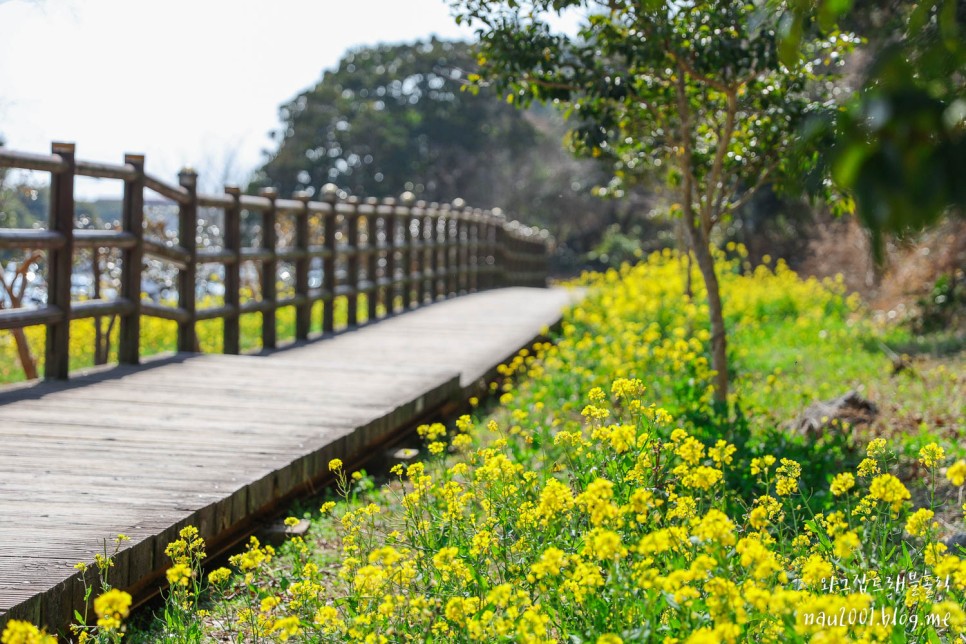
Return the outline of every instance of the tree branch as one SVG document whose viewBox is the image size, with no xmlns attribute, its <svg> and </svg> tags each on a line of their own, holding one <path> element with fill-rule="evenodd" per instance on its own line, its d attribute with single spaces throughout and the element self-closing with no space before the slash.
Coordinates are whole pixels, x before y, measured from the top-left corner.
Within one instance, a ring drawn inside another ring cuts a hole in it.
<svg viewBox="0 0 966 644">
<path fill-rule="evenodd" d="M 772 164 L 763 170 L 759 175 L 757 180 L 754 185 L 743 193 L 740 198 L 728 204 L 722 211 L 733 212 L 745 205 L 767 182 L 775 168 Z"/>
<path fill-rule="evenodd" d="M 733 134 L 737 109 L 737 101 L 736 90 L 730 88 L 726 93 L 727 102 L 726 115 L 723 134 L 719 134 L 718 144 L 711 172 L 707 180 L 708 184 L 706 189 L 705 206 L 702 210 L 702 220 L 706 234 L 710 234 L 714 216 L 718 213 L 713 212 L 716 192 L 721 177 L 723 162 Z"/>
<path fill-rule="evenodd" d="M 574 92 L 578 92 L 582 91 L 580 87 L 574 85 L 542 79 L 540 78 L 526 75 L 521 78 L 521 80 L 526 83 L 531 83 L 549 89 L 556 89 Z"/>
<path fill-rule="evenodd" d="M 683 175 L 682 202 L 682 217 L 685 222 L 691 248 L 695 247 L 699 243 L 704 243 L 705 236 L 700 236 L 694 221 L 693 204 L 693 190 L 695 182 L 692 170 L 692 158 L 690 110 L 687 100 L 684 74 L 679 72 L 677 76 L 676 91 L 679 112 L 682 150 L 681 157 L 681 167 Z"/>
<path fill-rule="evenodd" d="M 669 50 L 669 54 L 681 69 L 694 78 L 726 94 L 735 89 L 729 86 L 724 82 L 717 80 L 699 72 L 686 60 L 682 56 L 678 56 L 673 50 Z"/>
</svg>

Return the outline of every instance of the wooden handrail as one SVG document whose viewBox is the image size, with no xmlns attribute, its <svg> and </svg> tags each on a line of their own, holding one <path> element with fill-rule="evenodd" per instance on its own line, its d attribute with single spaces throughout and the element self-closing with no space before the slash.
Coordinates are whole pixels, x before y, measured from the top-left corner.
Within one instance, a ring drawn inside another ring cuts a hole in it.
<svg viewBox="0 0 966 644">
<path fill-rule="evenodd" d="M 509 221 L 499 212 L 468 208 L 460 198 L 449 204 L 419 202 L 408 191 L 398 199 L 363 199 L 342 195 L 334 184 L 324 185 L 316 201 L 306 192 L 282 199 L 272 188 L 255 195 L 242 194 L 238 188 L 227 186 L 223 195 L 198 194 L 196 172 L 185 168 L 174 186 L 145 172 L 142 155 L 127 155 L 121 165 L 74 159 L 74 144 L 54 142 L 50 156 L 0 149 L 0 167 L 50 172 L 50 213 L 46 230 L 0 228 L 0 249 L 38 249 L 46 252 L 47 306 L 0 310 L 0 330 L 46 324 L 45 378 L 66 379 L 68 374 L 71 319 L 117 315 L 120 319 L 119 362 L 133 364 L 140 362 L 140 328 L 142 316 L 153 316 L 178 322 L 178 351 L 199 351 L 195 325 L 201 320 L 223 319 L 223 352 L 240 352 L 240 315 L 257 312 L 263 316 L 262 347 L 276 347 L 276 311 L 288 305 L 296 308 L 295 341 L 309 338 L 313 305 L 322 302 L 322 333 L 334 332 L 334 299 L 347 297 L 349 325 L 357 325 L 358 297 L 365 295 L 369 321 L 441 299 L 500 286 L 545 284 L 550 234 Z M 125 186 L 120 230 L 75 229 L 74 177 L 79 176 L 118 180 Z M 75 249 L 118 249 L 121 254 L 120 294 L 116 299 L 73 302 L 70 291 Z M 144 237 L 144 190 L 166 197 L 178 208 L 178 241 L 162 242 Z M 178 270 L 177 301 L 168 306 L 141 300 L 143 257 L 150 256 Z M 224 271 L 224 303 L 198 310 L 196 299 L 196 278 L 199 264 L 220 264 Z M 198 249 L 196 235 L 199 207 L 220 210 L 224 213 L 222 248 Z M 241 264 L 252 261 L 260 272 L 260 300 L 241 301 Z M 259 244 L 244 246 L 241 226 L 244 212 L 262 225 Z M 294 268 L 294 288 L 281 297 L 277 289 L 280 264 Z M 285 214 L 293 224 L 291 243 L 282 248 L 277 235 L 279 222 Z M 322 283 L 311 284 L 313 265 L 321 269 Z"/>
</svg>

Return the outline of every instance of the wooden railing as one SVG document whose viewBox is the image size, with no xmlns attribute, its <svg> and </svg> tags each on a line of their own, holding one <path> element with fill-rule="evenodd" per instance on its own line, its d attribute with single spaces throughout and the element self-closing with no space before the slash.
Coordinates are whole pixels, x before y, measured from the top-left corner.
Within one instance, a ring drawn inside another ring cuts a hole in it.
<svg viewBox="0 0 966 644">
<path fill-rule="evenodd" d="M 467 208 L 461 200 L 443 205 L 416 201 L 410 192 L 398 199 L 340 198 L 336 185 L 324 185 L 319 202 L 302 193 L 284 200 L 271 188 L 256 196 L 244 194 L 236 187 L 226 186 L 224 195 L 198 194 L 196 173 L 183 169 L 176 187 L 146 173 L 142 155 L 126 155 L 122 166 L 76 160 L 74 144 L 54 142 L 51 155 L 28 154 L 0 148 L 0 167 L 50 172 L 50 208 L 48 229 L 0 229 L 0 249 L 37 249 L 46 251 L 47 301 L 43 308 L 0 309 L 0 330 L 46 324 L 45 378 L 66 379 L 69 373 L 70 320 L 115 315 L 119 317 L 118 362 L 136 365 L 139 361 L 141 316 L 153 316 L 178 322 L 178 351 L 197 351 L 196 323 L 202 320 L 223 319 L 223 353 L 236 354 L 240 351 L 240 315 L 253 312 L 262 313 L 262 348 L 276 348 L 276 313 L 280 307 L 295 307 L 295 341 L 309 338 L 314 303 L 322 302 L 321 333 L 334 331 L 334 299 L 347 297 L 349 326 L 357 325 L 358 296 L 366 295 L 368 320 L 376 320 L 379 310 L 388 315 L 443 298 L 501 286 L 544 286 L 546 281 L 549 234 L 508 221 L 500 212 Z M 75 228 L 74 176 L 123 180 L 122 216 L 120 230 L 87 230 Z M 117 298 L 72 301 L 71 285 L 77 249 L 121 249 L 120 287 Z M 146 255 L 178 268 L 176 305 L 170 306 L 142 300 L 142 270 Z M 177 241 L 146 238 L 144 220 L 145 189 L 170 200 L 178 206 Z M 196 271 L 201 264 L 224 265 L 224 302 L 219 307 L 199 308 L 196 299 Z M 215 208 L 224 212 L 223 241 L 219 249 L 199 249 L 197 244 L 198 208 Z M 259 264 L 260 299 L 242 302 L 241 264 L 249 260 Z M 242 211 L 260 215 L 262 235 L 257 247 L 243 247 L 241 229 Z M 294 289 L 283 298 L 277 292 L 279 262 L 290 262 L 294 268 Z M 276 232 L 278 217 L 286 214 L 294 216 L 293 244 L 281 249 Z M 322 262 L 321 286 L 310 289 L 310 264 L 315 257 Z M 309 221 L 314 216 L 320 222 L 313 231 Z M 344 275 L 337 274 L 336 263 L 344 265 Z"/>
</svg>

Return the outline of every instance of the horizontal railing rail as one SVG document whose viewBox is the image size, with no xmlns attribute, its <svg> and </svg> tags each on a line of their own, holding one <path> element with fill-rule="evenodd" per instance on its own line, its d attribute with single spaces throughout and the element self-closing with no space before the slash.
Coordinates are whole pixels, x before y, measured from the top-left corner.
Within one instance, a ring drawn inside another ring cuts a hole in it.
<svg viewBox="0 0 966 644">
<path fill-rule="evenodd" d="M 144 156 L 128 154 L 121 165 L 77 160 L 73 143 L 53 143 L 50 156 L 0 149 L 0 167 L 50 173 L 50 208 L 47 230 L 0 228 L 0 250 L 38 250 L 46 254 L 46 305 L 36 308 L 0 308 L 0 330 L 46 324 L 45 378 L 66 379 L 69 371 L 70 321 L 88 317 L 119 316 L 118 359 L 123 365 L 140 362 L 140 329 L 143 315 L 172 320 L 178 324 L 177 350 L 198 352 L 197 322 L 223 319 L 222 348 L 228 355 L 241 352 L 240 316 L 255 312 L 262 313 L 262 348 L 273 349 L 278 345 L 276 314 L 281 307 L 295 307 L 295 341 L 309 339 L 314 305 L 322 301 L 321 333 L 335 331 L 334 302 L 339 296 L 347 299 L 348 326 L 359 325 L 359 297 L 365 295 L 368 322 L 441 299 L 502 286 L 545 286 L 550 238 L 547 232 L 509 221 L 500 211 L 469 208 L 460 198 L 449 204 L 420 202 L 408 191 L 398 199 L 343 197 L 335 185 L 322 186 L 320 201 L 303 192 L 284 199 L 271 187 L 256 195 L 243 194 L 237 186 L 226 186 L 224 195 L 199 194 L 196 172 L 186 168 L 179 173 L 177 186 L 144 172 Z M 122 215 L 119 230 L 78 229 L 75 220 L 74 181 L 77 176 L 123 181 Z M 120 253 L 120 287 L 116 298 L 73 301 L 71 287 L 77 249 L 114 249 Z M 141 298 L 145 258 L 155 259 L 177 270 L 177 298 L 170 307 Z M 145 236 L 145 190 L 169 200 L 178 211 L 177 239 L 159 240 Z M 209 263 L 223 267 L 224 298 L 220 305 L 200 309 L 196 294 L 198 267 Z M 201 207 L 223 212 L 221 247 L 198 248 L 197 233 Z M 241 268 L 246 261 L 258 265 L 259 298 L 242 302 Z M 241 225 L 243 212 L 257 219 L 261 239 L 244 246 Z M 284 295 L 278 291 L 280 263 L 291 265 L 294 285 Z M 278 235 L 281 215 L 291 218 L 290 244 L 282 248 Z M 311 284 L 312 263 L 321 264 L 321 283 Z"/>
</svg>

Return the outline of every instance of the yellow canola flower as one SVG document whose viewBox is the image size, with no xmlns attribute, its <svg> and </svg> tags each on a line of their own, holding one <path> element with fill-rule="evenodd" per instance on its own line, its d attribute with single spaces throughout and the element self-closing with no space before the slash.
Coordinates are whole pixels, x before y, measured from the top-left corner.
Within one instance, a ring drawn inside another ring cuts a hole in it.
<svg viewBox="0 0 966 644">
<path fill-rule="evenodd" d="M 166 570 L 166 577 L 170 586 L 180 586 L 187 587 L 190 583 L 193 576 L 193 572 L 191 568 L 184 563 L 178 563 Z"/>
<path fill-rule="evenodd" d="M 272 625 L 271 630 L 276 633 L 280 641 L 286 641 L 302 633 L 300 618 L 294 615 L 289 615 L 281 618 L 274 621 Z"/>
<path fill-rule="evenodd" d="M 568 558 L 565 552 L 558 548 L 551 546 L 542 553 L 540 559 L 531 566 L 531 574 L 534 579 L 538 580 L 548 576 L 552 576 L 560 574 L 561 570 L 567 566 L 568 562 Z"/>
<path fill-rule="evenodd" d="M 209 583 L 213 585 L 218 585 L 223 583 L 229 579 L 231 575 L 231 570 L 224 567 L 219 567 L 209 573 L 208 578 Z"/>
<path fill-rule="evenodd" d="M 867 447 L 867 456 L 872 459 L 878 459 L 886 453 L 887 441 L 883 438 L 876 438 L 871 441 Z"/>
<path fill-rule="evenodd" d="M 616 634 L 612 633 L 607 633 L 599 636 L 596 641 L 596 644 L 623 644 L 623 639 Z"/>
<path fill-rule="evenodd" d="M 718 543 L 726 547 L 734 545 L 736 541 L 734 530 L 735 526 L 725 513 L 715 509 L 710 509 L 702 518 L 691 519 L 692 531 L 693 535 L 707 542 Z"/>
<path fill-rule="evenodd" d="M 870 497 L 889 504 L 892 508 L 893 512 L 897 512 L 898 510 L 905 501 L 911 498 L 909 491 L 896 477 L 890 474 L 884 474 L 874 478 L 870 486 Z"/>
<path fill-rule="evenodd" d="M 933 441 L 919 450 L 919 462 L 928 467 L 935 467 L 941 460 L 945 458 L 945 452 L 943 448 Z"/>
<path fill-rule="evenodd" d="M 911 535 L 917 537 L 923 537 L 930 528 L 930 522 L 934 515 L 933 511 L 925 508 L 921 508 L 909 516 L 904 529 Z"/>
<path fill-rule="evenodd" d="M 861 543 L 857 534 L 852 531 L 848 531 L 841 534 L 834 539 L 833 553 L 840 559 L 847 559 L 860 547 Z"/>
<path fill-rule="evenodd" d="M 870 477 L 880 473 L 878 462 L 872 458 L 866 458 L 862 460 L 857 468 L 857 473 L 862 477 Z"/>
<path fill-rule="evenodd" d="M 855 477 L 849 472 L 838 473 L 833 479 L 830 488 L 833 495 L 837 497 L 845 494 L 855 486 Z"/>
<path fill-rule="evenodd" d="M 614 484 L 609 480 L 598 478 L 589 484 L 583 492 L 576 497 L 575 502 L 590 516 L 590 521 L 593 526 L 601 526 L 619 516 L 619 508 L 611 502 L 614 495 Z"/>
<path fill-rule="evenodd" d="M 10 620 L 6 625 L 0 637 L 1 644 L 57 644 L 57 637 L 47 634 L 45 629 L 40 629 L 33 624 L 22 620 Z"/>
<path fill-rule="evenodd" d="M 776 462 L 776 458 L 771 455 L 767 455 L 759 458 L 753 458 L 751 462 L 750 469 L 752 475 L 756 476 L 763 472 L 767 473 L 768 469 Z"/>
<path fill-rule="evenodd" d="M 98 619 L 97 626 L 105 631 L 115 631 L 121 629 L 122 621 L 128 617 L 132 599 L 131 595 L 118 589 L 111 589 L 95 598 L 93 606 Z"/>
<path fill-rule="evenodd" d="M 947 479 L 955 486 L 963 486 L 966 481 L 966 460 L 960 459 L 948 468 L 946 474 Z"/>
<path fill-rule="evenodd" d="M 782 458 L 779 466 L 776 471 L 776 493 L 781 496 L 788 496 L 798 491 L 798 479 L 801 474 L 801 465 L 792 459 Z"/>
</svg>

